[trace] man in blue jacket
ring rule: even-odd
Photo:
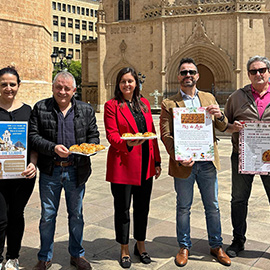
[[[68,214],[69,234],[69,252],[71,256],[70,263],[75,266],[79,270],[87,270],[91,269],[91,265],[84,257],[85,251],[82,246],[84,222],[82,212],[82,202],[85,191],[85,183],[91,173],[91,165],[89,157],[80,155],[70,155],[69,149],[70,145],[85,143],[99,144],[99,134],[96,122],[95,113],[91,105],[77,100],[73,97],[76,90],[76,83],[74,77],[69,73],[64,71],[56,74],[52,87],[53,97],[39,101],[35,105],[30,119],[29,130],[29,139],[32,149],[38,152],[38,160],[37,165],[40,171],[40,175],[39,186],[42,211],[39,228],[40,232],[41,246],[38,256],[38,262],[32,270],[44,270],[50,268],[53,255],[53,248],[56,218],[60,200],[60,196],[62,188],[64,189]]]

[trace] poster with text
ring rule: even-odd
[[[25,178],[20,174],[26,169],[27,159],[27,122],[12,122],[0,121],[0,179],[15,178]]]
[[[214,161],[214,151],[213,134],[212,119],[211,115],[207,112],[205,107],[200,107],[196,108],[192,107],[183,107],[179,108],[173,108],[174,118],[174,138],[175,156],[176,160],[183,160],[191,158],[195,161]]]
[[[239,172],[243,174],[259,174],[266,175],[270,173],[270,122],[252,121],[240,121],[244,127],[239,133]]]

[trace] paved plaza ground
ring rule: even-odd
[[[109,183],[105,181],[106,151],[91,157],[93,172],[86,186],[86,192],[84,200],[84,217],[85,221],[84,236],[84,246],[86,250],[86,256],[95,270],[121,269],[118,262],[120,254],[120,247],[114,240],[113,207],[113,202]],[[168,176],[168,156],[161,141],[159,140],[162,159],[162,166],[163,170],[160,178],[154,182],[146,243],[146,247],[153,261],[150,265],[142,265],[137,257],[133,255],[133,247],[135,242],[132,236],[132,227],[131,225],[130,249],[133,263],[131,269],[154,269],[165,270],[180,269],[174,264],[174,259],[179,249],[176,239],[176,198],[172,178]],[[255,177],[253,188],[249,204],[246,250],[238,257],[233,259],[230,269],[270,269],[270,219],[269,204],[259,177]],[[195,192],[191,216],[191,233],[193,245],[188,263],[183,269],[226,269],[210,255],[205,222],[204,211],[197,186],[195,186]],[[221,158],[222,170],[218,172],[219,184],[219,199],[224,245],[224,249],[231,243],[232,235],[232,230],[230,218],[230,195],[231,191],[230,170],[230,161],[231,145],[229,136],[220,136],[219,151]],[[34,191],[25,211],[26,225],[22,246],[20,260],[21,269],[31,270],[37,260],[37,253],[39,249],[39,234],[38,227],[40,215],[40,206],[37,181]],[[64,194],[62,193],[61,203],[57,219],[57,226],[55,236],[54,256],[51,270],[75,270],[75,267],[69,265],[67,217]],[[107,146],[103,122],[103,114],[99,113],[97,116],[99,129],[101,133],[101,143]],[[158,132],[159,115],[154,115],[155,124]]]

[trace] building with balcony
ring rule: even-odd
[[[71,54],[73,56],[73,60],[81,60],[81,40],[91,40],[96,39],[97,35],[96,33],[97,11],[99,5],[99,1],[89,0],[57,0],[52,2],[52,42],[53,52],[57,52],[60,49],[64,51],[65,55]]]

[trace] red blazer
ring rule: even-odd
[[[111,145],[110,146],[108,151],[106,181],[122,184],[139,185],[141,184],[142,156],[142,145],[134,146],[130,152],[127,149],[126,141],[121,139],[120,138],[123,133],[135,133],[139,132],[134,118],[128,106],[125,104],[121,107],[115,99],[110,99],[105,105],[104,119],[107,139]],[[157,139],[149,140],[149,150],[148,171],[147,169],[146,180],[156,174],[155,167],[155,161],[160,162],[161,160],[158,146]],[[151,113],[150,105],[147,99],[141,97],[141,101],[148,107],[148,112],[146,113],[142,111],[146,121],[147,131],[155,133],[155,130]]]

